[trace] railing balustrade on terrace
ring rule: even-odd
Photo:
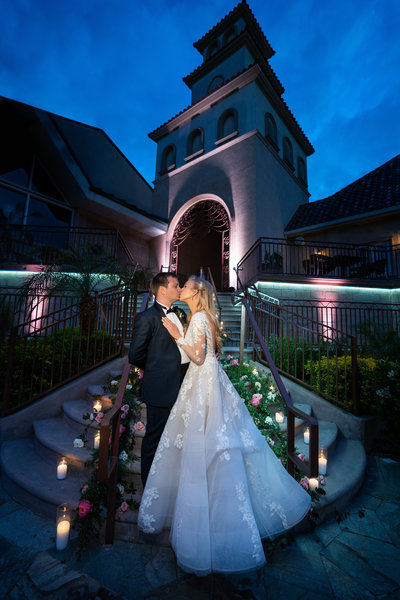
[[[354,244],[317,242],[276,238],[259,238],[238,263],[241,281],[245,284],[252,282],[259,278],[286,277],[298,278],[303,281],[317,278],[359,281],[394,281],[400,279],[400,245],[391,246],[387,245],[358,245]]]
[[[48,393],[94,368],[120,355],[124,342],[132,337],[133,320],[136,303],[134,296],[123,290],[113,290],[94,296],[86,302],[81,301],[22,323],[12,328],[7,343],[0,348],[1,368],[0,381],[2,385],[2,416],[13,413]]]
[[[246,297],[252,310],[255,319],[275,364],[280,372],[287,377],[304,385],[339,406],[356,414],[360,413],[357,371],[357,342],[355,336],[350,336],[321,322],[309,319],[298,313],[266,301],[259,296],[256,291],[246,292]],[[246,333],[246,340],[258,349],[251,323],[247,318],[245,329]],[[258,350],[258,360],[265,363],[265,358],[259,345]]]
[[[0,230],[0,239],[1,243],[0,258],[0,264],[9,264],[42,265],[57,264],[59,257],[59,250],[64,251],[68,249],[78,249],[84,247],[93,247],[100,248],[104,254],[115,259],[132,264],[136,263],[118,229],[106,228],[74,227],[7,225],[1,225]]]

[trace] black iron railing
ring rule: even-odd
[[[276,238],[259,238],[239,262],[237,266],[240,273],[241,281],[246,284],[260,278],[271,278],[290,277],[302,280],[317,279],[351,280],[355,282],[364,281],[379,281],[385,284],[400,279],[400,245],[363,245],[317,242]]]

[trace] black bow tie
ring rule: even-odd
[[[173,313],[175,312],[173,308],[169,308],[166,310],[166,314],[168,314],[172,312]]]

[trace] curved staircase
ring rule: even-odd
[[[74,448],[73,441],[83,432],[89,421],[82,419],[83,414],[92,412],[94,400],[100,398],[103,405],[109,404],[110,400],[104,395],[102,386],[109,375],[114,378],[121,371],[124,359],[118,359],[108,366],[104,367],[46,397],[31,407],[2,421],[2,443],[0,455],[3,487],[13,498],[36,513],[55,519],[57,505],[67,502],[74,507],[78,505],[81,487],[86,483],[91,471],[84,465],[90,458],[97,424],[92,422],[87,430],[88,448]],[[319,420],[320,444],[324,449],[328,459],[325,492],[317,506],[320,523],[342,509],[362,485],[366,464],[366,453],[360,440],[350,438],[356,436],[358,430],[348,422],[356,419],[289,380],[284,381],[299,408],[308,414],[314,414]],[[135,510],[116,515],[115,538],[133,541],[141,540],[136,527],[137,514]],[[304,453],[306,461],[309,447],[303,442],[304,425],[300,419],[296,419],[296,447],[299,453]],[[140,461],[130,464],[131,477],[137,490],[137,501],[141,498]],[[56,479],[56,465],[61,456],[67,457],[69,463],[67,478],[62,480]],[[139,457],[143,432],[138,431],[135,437],[135,452]],[[157,542],[168,543],[167,534]],[[145,407],[141,417],[145,423]],[[259,370],[263,369],[262,365],[257,365]],[[285,429],[284,423],[280,426]]]

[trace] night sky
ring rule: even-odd
[[[156,146],[146,135],[189,105],[191,93],[181,79],[201,64],[201,56],[192,45],[229,12],[238,2],[227,0],[49,0],[0,0],[0,95],[8,97],[103,129],[150,184],[154,178]],[[308,177],[312,201],[332,194],[399,153],[400,127],[400,0],[249,0],[249,5],[276,54],[269,62],[285,88],[284,99],[315,149],[315,153],[308,160]]]

